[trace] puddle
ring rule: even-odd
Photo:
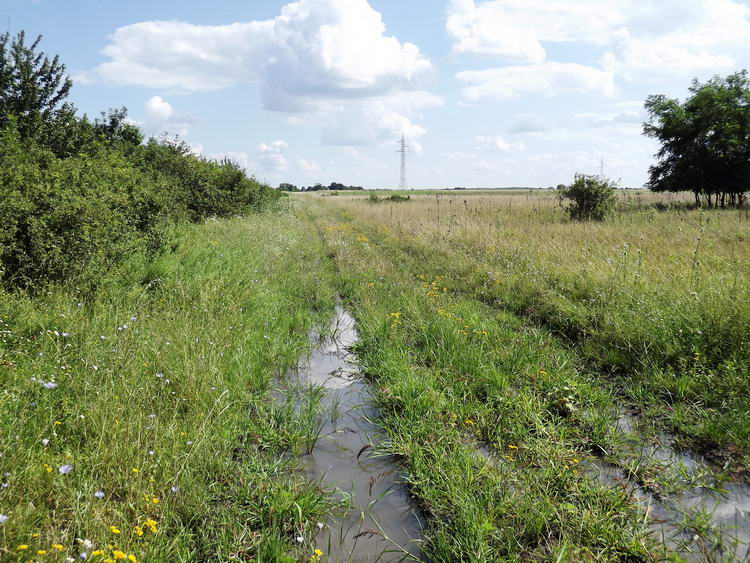
[[[583,472],[608,486],[621,488],[638,502],[641,508],[649,517],[649,528],[657,540],[661,540],[670,549],[679,553],[689,561],[750,561],[750,485],[743,482],[716,483],[713,471],[719,474],[718,468],[713,468],[701,457],[673,448],[674,437],[664,432],[652,439],[644,439],[636,435],[637,417],[630,413],[622,413],[615,422],[616,429],[623,434],[628,453],[620,462],[623,467],[598,459],[588,460],[582,463]],[[662,479],[666,474],[677,483],[673,492],[660,488],[658,483],[640,484],[635,475],[622,468],[627,466],[636,471],[641,464],[652,464]]]
[[[383,439],[379,427],[372,422],[376,416],[368,386],[362,379],[350,350],[357,339],[355,322],[346,310],[337,304],[329,335],[323,338],[316,333],[310,334],[314,347],[309,357],[301,358],[296,369],[287,375],[287,384],[322,387],[325,392],[321,401],[321,432],[312,452],[303,458],[306,473],[311,480],[318,481],[326,490],[336,490],[335,500],[347,501],[350,507],[344,515],[335,514],[315,538],[315,546],[323,550],[328,561],[389,561],[418,560],[422,523],[411,503],[406,488],[399,480],[399,466],[394,457],[377,453],[377,445]]]

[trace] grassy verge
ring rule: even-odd
[[[104,274],[98,295],[82,298],[74,287],[56,288],[32,299],[17,293],[0,293],[0,481],[0,560],[87,558],[182,561],[242,559],[293,560],[310,558],[312,551],[300,546],[297,536],[311,537],[319,519],[329,508],[329,501],[315,486],[294,475],[296,460],[286,452],[303,452],[314,437],[314,423],[291,405],[274,403],[269,392],[273,374],[292,364],[308,346],[307,329],[330,314],[333,300],[318,241],[288,214],[210,222],[183,229],[179,249],[145,270]]]

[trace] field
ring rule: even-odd
[[[374,200],[366,193],[294,194],[290,210],[180,227],[177,249],[148,266],[106,272],[96,294],[81,295],[74,284],[55,286],[42,295],[0,292],[0,471],[4,473],[0,499],[0,559],[61,561],[72,558],[190,561],[228,560],[303,561],[346,558],[332,544],[341,521],[366,522],[350,547],[353,560],[379,560],[369,540],[378,535],[393,543],[380,560],[479,561],[518,560],[571,561],[747,560],[750,529],[750,218],[747,210],[695,210],[680,198],[637,192],[621,192],[616,214],[602,223],[570,223],[553,190],[466,191],[410,193],[407,201]],[[370,495],[387,473],[395,484],[368,504],[310,467],[321,446],[341,431],[338,395],[321,382],[288,383],[309,352],[328,354],[320,341],[338,338],[331,322],[337,298],[357,323],[356,364],[367,387],[369,433],[349,462],[378,458],[389,465],[355,487]],[[416,514],[416,551],[389,537],[387,512],[377,513],[388,498]]]

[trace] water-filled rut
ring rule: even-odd
[[[362,378],[351,350],[358,338],[354,318],[338,303],[331,325],[323,334],[310,333],[313,348],[310,354],[300,359],[296,368],[286,375],[285,390],[290,393],[294,386],[305,388],[316,387],[323,389],[319,412],[320,435],[311,451],[303,460],[307,476],[335,494],[349,508],[331,516],[315,539],[315,545],[324,551],[327,561],[397,561],[418,559],[421,521],[409,498],[408,492],[400,480],[398,460],[379,451],[378,445],[383,433],[373,421],[376,415],[367,383]]]

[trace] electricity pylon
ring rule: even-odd
[[[401,160],[400,177],[399,190],[406,190],[408,189],[406,173],[406,155],[410,147],[406,143],[404,134],[402,132],[402,136],[400,142],[400,149],[396,152],[401,154]]]

